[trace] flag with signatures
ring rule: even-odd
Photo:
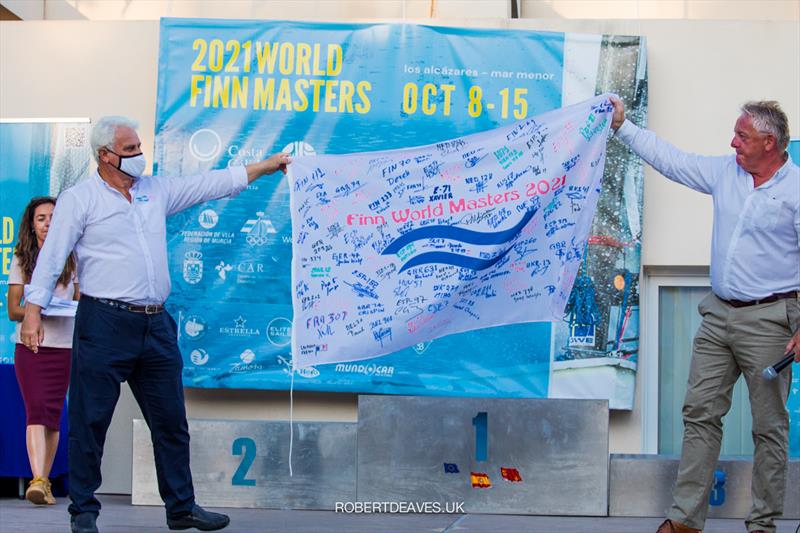
[[[292,229],[293,359],[297,367],[372,358],[453,333],[512,323],[562,320],[565,306],[582,259],[598,199],[613,108],[606,94],[499,128],[430,145],[392,151],[299,157],[290,166]]]

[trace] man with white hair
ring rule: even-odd
[[[742,107],[730,146],[737,152],[732,156],[710,157],[685,153],[625,119],[623,102],[612,98],[615,109],[612,125],[617,137],[667,178],[713,197],[714,219],[710,261],[712,293],[697,306],[703,319],[694,341],[688,388],[683,409],[684,432],[680,464],[671,507],[657,533],[695,533],[703,529],[708,509],[710,491],[721,445],[723,417],[730,408],[734,384],[742,373],[747,384],[753,419],[754,462],[752,480],[752,508],[744,523],[750,533],[776,532],[774,520],[782,515],[788,464],[788,437],[789,419],[786,406],[791,380],[791,368],[772,380],[762,378],[763,369],[778,362],[785,353],[793,353],[796,361],[800,361],[800,169],[788,158],[789,127],[786,115],[775,101],[749,102]]]
[[[96,533],[100,503],[93,494],[101,482],[101,460],[106,434],[119,395],[120,383],[127,380],[152,434],[159,492],[166,505],[167,523],[170,529],[196,528],[207,531],[224,528],[229,522],[228,516],[207,511],[196,505],[189,463],[189,438],[182,384],[182,357],[178,348],[176,323],[163,307],[170,291],[166,241],[166,217],[199,203],[237,194],[260,176],[286,170],[290,156],[281,152],[257,163],[178,179],[142,175],[146,165],[134,121],[123,117],[103,117],[92,129],[91,144],[98,167],[94,176],[61,193],[47,239],[26,292],[25,314],[20,335],[22,343],[36,353],[43,338],[40,310],[48,305],[66,258],[73,249],[77,259],[82,293],[76,317],[69,399],[69,480],[71,527],[73,533]]]

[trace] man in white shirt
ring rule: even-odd
[[[258,177],[287,169],[289,155],[280,153],[258,163],[181,178],[142,176],[145,166],[135,122],[123,117],[103,117],[92,129],[91,142],[98,168],[94,176],[61,193],[47,238],[26,293],[25,315],[21,328],[21,342],[36,352],[43,337],[41,309],[50,303],[55,283],[68,254],[74,249],[78,264],[78,276],[83,290],[76,318],[69,402],[70,515],[72,533],[97,533],[96,520],[101,505],[93,494],[101,482],[100,465],[105,437],[119,394],[120,383],[127,380],[152,433],[159,491],[165,503],[169,529],[197,528],[206,531],[224,528],[230,522],[226,515],[209,512],[195,504],[189,461],[189,437],[182,386],[182,358],[177,345],[176,323],[162,307],[170,292],[166,242],[166,217],[199,203],[237,194]]]
[[[791,368],[772,381],[762,378],[763,369],[779,361],[789,351],[800,361],[800,170],[788,157],[789,128],[786,115],[775,101],[749,102],[742,107],[731,143],[736,155],[711,157],[685,153],[625,119],[623,102],[612,98],[615,109],[612,125],[617,137],[662,174],[670,179],[713,197],[714,217],[711,252],[711,294],[697,307],[704,318],[695,338],[687,393],[683,409],[684,431],[681,459],[671,507],[657,533],[693,533],[703,529],[709,503],[709,495],[722,440],[722,417],[729,411],[734,384],[742,373],[747,383],[753,417],[754,463],[752,482],[753,505],[745,522],[749,532],[775,532],[774,520],[782,515],[788,464],[788,414],[786,406],[791,380]]]

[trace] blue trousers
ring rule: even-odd
[[[77,311],[73,343],[71,377],[68,406],[69,423],[69,476],[70,514],[89,512],[98,514],[101,506],[94,493],[101,483],[101,460],[107,431],[119,396],[121,382],[127,381],[151,431],[159,491],[166,506],[167,517],[174,518],[191,511],[194,505],[194,493],[190,469],[189,433],[186,419],[182,381],[183,362],[177,343],[176,323],[166,311],[156,314],[133,313],[82,296]]]

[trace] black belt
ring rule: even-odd
[[[786,292],[773,294],[762,299],[751,301],[730,300],[720,299],[724,302],[736,308],[748,307],[751,306],[776,302],[781,299],[792,298],[798,297],[798,291],[790,291]]]
[[[159,304],[138,305],[130,304],[130,303],[117,300],[104,298],[99,298],[83,294],[82,297],[119,309],[135,313],[156,314],[163,312],[165,309],[163,305]]]

